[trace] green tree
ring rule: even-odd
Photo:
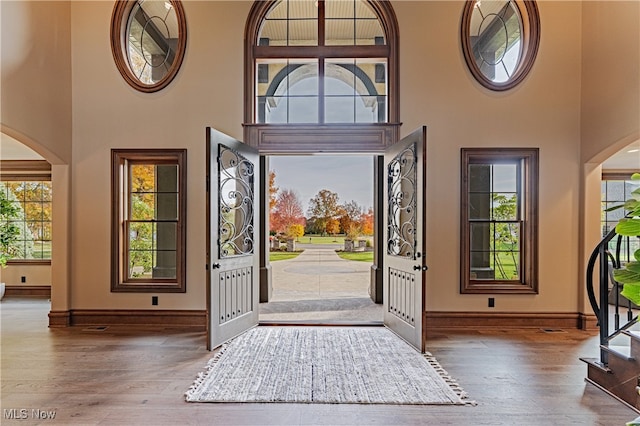
[[[135,277],[151,273],[154,262],[153,258],[155,234],[154,224],[146,221],[155,219],[155,202],[154,195],[156,184],[156,166],[152,164],[136,164],[131,166],[131,207],[129,227],[129,265],[131,275]],[[133,269],[135,267],[143,267],[142,274]]]
[[[338,194],[326,189],[321,189],[315,197],[310,200],[310,205],[308,209],[308,216],[312,217],[317,227],[324,232],[326,231],[329,220],[337,218],[340,212],[338,200],[339,200]]]
[[[345,233],[348,239],[354,240],[363,234],[364,219],[363,208],[354,200],[351,201],[340,206],[340,225],[343,233]]]
[[[15,223],[10,221],[18,216],[18,209],[15,203],[12,203],[7,196],[6,191],[3,187],[0,193],[0,266],[5,267],[8,260],[9,260],[17,254],[17,248],[16,243],[20,232],[18,227]]]
[[[614,279],[624,285],[621,295],[633,302],[635,304],[640,304],[640,248],[633,253],[633,261],[628,262],[619,269],[614,269]],[[616,226],[616,232],[621,235],[631,237],[640,237],[640,187],[631,192],[631,198],[625,201],[623,205],[616,206],[607,210],[609,211],[621,208],[624,208],[627,212],[624,218],[620,220]],[[640,173],[635,173],[631,176],[631,180],[640,181]]]
[[[26,225],[24,210],[15,193],[12,189],[21,185],[19,182],[0,183],[0,265],[4,267],[9,259],[16,258],[31,258],[33,249],[33,236]]]
[[[315,218],[311,217],[306,220],[305,231],[306,234],[322,234],[324,231],[324,229],[320,227]]]
[[[153,224],[150,222],[130,221],[129,224],[129,265],[132,276],[139,276],[139,272],[133,272],[133,268],[142,266],[145,274],[151,272],[153,265],[153,252],[154,233]],[[149,206],[146,202],[137,197],[132,197],[132,207],[133,217],[137,219],[148,219],[153,217],[153,208]]]
[[[493,241],[495,249],[498,253],[495,257],[495,266],[500,274],[499,279],[511,279],[519,277],[519,261],[518,257],[519,247],[519,240],[518,225],[514,223],[500,221],[516,220],[517,216],[517,195],[513,194],[509,197],[504,194],[496,193],[492,193],[493,207],[493,219],[498,222],[492,223],[493,237]],[[511,263],[514,266],[506,266]]]

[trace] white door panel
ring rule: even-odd
[[[424,290],[426,270],[424,227],[425,223],[426,143],[426,127],[422,127],[396,144],[388,148],[385,154],[385,171],[388,179],[384,185],[383,198],[385,205],[383,216],[386,232],[382,240],[386,245],[383,264],[384,324],[422,352],[425,350],[424,327]]]
[[[210,351],[228,340],[258,324],[259,270],[259,213],[260,209],[259,190],[259,156],[256,150],[214,129],[207,128],[207,294],[208,330],[207,346]]]

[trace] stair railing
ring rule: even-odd
[[[617,233],[614,227],[600,242],[591,254],[587,267],[586,283],[589,301],[598,321],[600,342],[600,361],[603,366],[608,366],[608,349],[610,341],[637,322],[639,317],[632,311],[632,303],[620,295],[623,286],[613,279],[613,269],[618,269],[622,266],[621,255],[622,241],[626,238],[628,252],[630,237],[625,237]],[[598,271],[597,296],[594,287],[594,271],[597,262]],[[612,331],[610,331],[610,305],[613,305],[613,316],[614,322]],[[620,309],[626,310],[626,321],[621,325],[620,316]],[[610,252],[610,243],[615,237],[615,255]],[[614,296],[612,301],[609,297],[611,291]]]

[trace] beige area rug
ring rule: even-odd
[[[269,327],[261,326],[248,331],[225,345],[208,364],[205,372],[201,373],[185,395],[188,402],[260,402],[394,404],[441,404],[472,405],[462,390],[448,375],[430,354],[422,355],[386,328],[377,327]]]

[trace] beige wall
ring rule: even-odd
[[[450,311],[487,311],[486,296],[458,294],[459,151],[462,146],[520,146],[541,148],[541,171],[540,294],[536,296],[496,296],[496,311],[551,311],[576,312],[578,304],[578,225],[575,219],[578,209],[580,124],[579,119],[580,91],[581,4],[546,2],[539,4],[543,26],[540,54],[530,76],[518,89],[498,95],[480,87],[468,74],[459,47],[459,25],[462,2],[429,2],[394,2],[401,31],[401,110],[404,134],[425,123],[429,128],[428,219],[428,309]],[[112,2],[73,2],[72,9],[74,164],[72,230],[72,307],[80,309],[99,308],[151,308],[149,294],[116,294],[109,292],[109,150],[113,147],[186,147],[188,151],[188,293],[183,295],[160,295],[159,309],[203,309],[205,292],[204,215],[204,127],[208,124],[241,138],[242,106],[243,29],[250,2],[184,2],[190,35],[184,66],[176,79],[165,91],[151,95],[138,93],[125,84],[113,64],[107,40]]]
[[[36,152],[52,164],[52,182],[55,194],[53,202],[54,218],[52,227],[53,239],[53,255],[52,266],[11,265],[2,271],[2,280],[11,285],[53,285],[53,291],[60,295],[52,303],[52,309],[68,309],[67,293],[54,290],[67,289],[69,285],[68,275],[61,274],[61,265],[68,265],[67,240],[64,235],[66,227],[64,222],[56,219],[56,212],[68,212],[68,191],[62,191],[65,181],[68,185],[68,175],[61,181],[55,170],[59,168],[68,168],[71,163],[71,118],[72,114],[71,97],[71,3],[66,1],[48,1],[44,2],[28,1],[1,1],[0,6],[0,52],[1,58],[0,105],[0,130]],[[19,282],[22,276],[26,276],[26,284]]]
[[[51,269],[50,265],[9,265],[5,268],[0,270],[0,281],[4,282],[6,285],[29,286],[34,286],[51,285]],[[26,278],[26,283],[21,283],[21,276]]]
[[[582,100],[581,104],[582,158],[583,162],[600,163],[620,149],[640,138],[640,1],[588,1],[583,3],[583,54]]]
[[[32,148],[51,163],[71,163],[71,78],[70,23],[70,2],[0,1],[1,29],[1,114],[2,131]]]
[[[242,118],[243,98],[242,79],[244,26],[251,2],[187,1],[184,5],[188,27],[188,44],[183,66],[174,81],[166,89],[154,94],[145,94],[136,91],[126,84],[114,64],[109,43],[109,30],[113,1],[73,1],[72,5],[73,97],[73,173],[72,190],[73,205],[71,230],[72,270],[72,309],[152,309],[150,294],[110,293],[110,148],[184,148],[188,149],[187,294],[160,294],[158,309],[205,309],[205,126],[212,126],[237,138],[242,138]]]
[[[581,127],[581,158],[584,164],[582,187],[583,196],[581,206],[581,257],[580,270],[585,271],[589,256],[601,238],[601,163],[619,150],[640,138],[640,2],[636,1],[620,2],[583,2],[583,15]],[[580,298],[584,306],[589,306],[585,294]],[[583,284],[587,280],[583,271],[581,277]],[[640,154],[636,163],[640,171]],[[590,307],[582,311],[588,312]]]
[[[542,25],[540,47],[537,59],[528,78],[516,88],[505,93],[490,92],[476,83],[467,70],[459,45],[459,30],[462,2],[393,2],[401,31],[401,118],[404,134],[422,124],[428,125],[428,155],[427,224],[428,234],[427,311],[492,311],[487,306],[487,295],[459,295],[459,227],[460,147],[540,147],[540,202],[539,295],[495,295],[497,311],[576,312],[578,295],[578,224],[580,125],[579,117],[580,89],[581,5],[576,2],[538,2]]]
[[[487,311],[487,295],[462,295],[458,294],[460,147],[540,147],[540,295],[496,296],[496,311],[557,312],[576,312],[584,300],[579,289],[580,237],[581,132],[599,111],[590,111],[603,93],[581,87],[582,66],[590,63],[581,56],[583,21],[594,19],[601,5],[585,6],[579,2],[538,2],[542,24],[540,52],[529,77],[516,88],[505,93],[489,92],[474,81],[467,70],[459,45],[459,29],[463,1],[393,1],[400,28],[401,119],[403,136],[423,124],[428,126],[428,186],[427,191],[428,273],[427,308],[431,311]],[[184,65],[175,80],[158,94],[142,94],[125,84],[113,62],[108,39],[113,1],[70,2],[73,82],[73,131],[70,233],[71,309],[152,309],[150,294],[120,294],[110,293],[109,270],[110,224],[110,148],[168,147],[188,149],[188,270],[186,294],[160,294],[158,309],[205,309],[205,266],[204,128],[211,125],[239,139],[242,135],[242,109],[243,31],[251,2],[184,1],[189,34]],[[600,119],[590,124],[621,135],[633,131],[630,118],[621,124]],[[582,158],[590,150],[602,150],[583,136]],[[23,118],[16,118],[13,125],[30,129]],[[610,20],[608,26],[619,26],[618,20]],[[633,103],[627,95],[625,105]]]

